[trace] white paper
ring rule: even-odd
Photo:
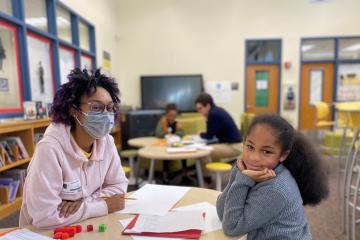
[[[81,55],[80,59],[81,65],[81,69],[86,69],[91,72],[92,70],[92,59],[90,57],[83,55]]]
[[[214,206],[207,202],[203,202],[199,203],[173,209],[175,210],[172,211],[191,211],[198,210],[204,212],[205,212],[205,228],[203,232],[204,234],[221,229],[222,227],[221,221],[219,220],[215,206]]]
[[[169,210],[189,191],[190,187],[169,186],[161,185],[147,184],[135,192],[131,196],[132,198],[136,198],[136,200],[126,201],[124,209],[117,213],[138,214],[143,214],[163,216],[166,215]]]
[[[67,76],[70,74],[71,70],[73,70],[75,66],[74,52],[62,47],[59,47],[59,54],[60,72],[60,76],[61,84],[68,82]]]
[[[205,143],[205,140],[201,138],[199,134],[196,134],[192,135],[188,135],[186,138],[186,140],[182,140],[182,143],[185,144],[201,143]]]
[[[231,102],[231,82],[229,81],[208,81],[205,86],[206,92],[208,92],[213,98],[216,103],[227,103]]]
[[[20,229],[13,231],[0,238],[2,240],[32,240],[36,239],[37,240],[49,240],[53,239],[39,234],[38,234],[27,229]]]
[[[207,145],[204,143],[195,143],[187,146],[194,148],[198,150],[207,150],[212,151],[213,149],[213,147],[209,145]]]
[[[140,236],[132,235],[130,236],[135,240],[144,240],[159,239],[159,237],[144,236]],[[119,220],[120,224],[121,223],[124,228],[131,222],[132,218],[127,219]],[[161,237],[161,240],[181,240],[181,238],[171,238]]]
[[[168,152],[166,153],[183,153],[192,152],[196,152],[197,149],[191,146],[187,146],[183,147],[167,147],[166,151]]]
[[[204,230],[205,226],[205,220],[201,211],[197,210],[189,211],[180,211],[168,212],[165,216],[145,215],[139,215],[135,225],[131,230],[131,232],[141,233],[142,232],[167,233],[183,231],[193,229],[200,230]]]
[[[268,81],[266,80],[257,80],[256,83],[256,89],[259,90],[264,90],[268,89]]]
[[[51,48],[50,43],[42,41],[32,36],[28,36],[27,38],[29,61],[30,80],[31,86],[31,93],[32,101],[52,102],[54,94],[54,83],[52,71],[52,65],[50,57]]]
[[[322,96],[323,78],[323,71],[321,70],[312,70],[310,74],[310,99],[309,103],[310,105],[314,105],[317,101],[318,102],[322,100]]]

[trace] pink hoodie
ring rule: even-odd
[[[68,225],[93,217],[102,216],[108,214],[107,203],[99,196],[110,196],[116,194],[126,193],[128,181],[125,176],[112,136],[108,135],[94,142],[91,157],[87,159],[70,134],[70,128],[62,124],[56,124],[52,123],[46,130],[44,137],[37,145],[34,155],[28,167],[28,174],[24,186],[23,201],[21,209],[19,223],[20,227],[31,225],[41,228],[46,228],[63,226]],[[56,209],[63,200],[75,200],[83,198],[83,203],[76,213],[67,217],[59,217],[59,211]]]

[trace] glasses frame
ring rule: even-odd
[[[105,110],[105,108],[107,112],[115,113],[119,112],[119,106],[118,104],[113,102],[107,105],[104,104],[99,102],[80,102],[80,104],[88,104],[89,108],[89,111],[99,113],[103,113]],[[101,111],[95,111],[92,109],[92,105],[102,106],[101,107]]]

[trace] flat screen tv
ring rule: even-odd
[[[175,103],[177,106],[179,112],[192,112],[197,111],[195,107],[194,102],[197,97],[203,90],[203,84],[202,75],[176,75],[168,76],[164,75],[162,76],[141,76],[141,100],[143,109],[163,109],[169,103]]]

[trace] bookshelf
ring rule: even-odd
[[[31,157],[34,153],[36,143],[34,142],[36,133],[43,133],[46,129],[46,128],[50,123],[50,118],[43,118],[45,119],[27,120],[10,120],[6,122],[0,122],[0,139],[8,137],[20,137],[30,157],[24,159],[18,160],[12,163],[9,163],[4,166],[0,167],[0,174],[10,169],[24,165],[30,162]],[[0,200],[2,204],[0,202],[0,219],[4,218],[16,211],[20,209],[22,201],[22,188],[20,187],[16,197],[14,201],[10,203],[6,202],[4,196],[6,196],[7,192],[0,191]],[[117,124],[114,128],[111,133],[114,138],[115,144],[119,151],[121,147],[121,133],[120,124]]]
[[[27,158],[25,159],[19,160],[14,163],[6,164],[5,166],[1,167],[0,168],[0,172],[2,172],[18,166],[21,166],[22,165],[30,162],[31,158]]]
[[[47,119],[27,120],[10,120],[6,122],[2,122],[0,125],[0,139],[8,137],[20,137],[28,153],[29,157],[21,160],[17,159],[12,163],[8,163],[0,168],[0,174],[10,169],[24,165],[30,162],[30,161],[35,149],[34,134],[37,132],[43,132],[50,123],[50,119],[46,118]],[[0,199],[2,199],[0,206],[0,219],[4,218],[16,211],[20,209],[22,201],[22,187],[19,187],[17,195],[13,202],[7,202],[6,197],[8,192],[4,191],[0,191]]]

